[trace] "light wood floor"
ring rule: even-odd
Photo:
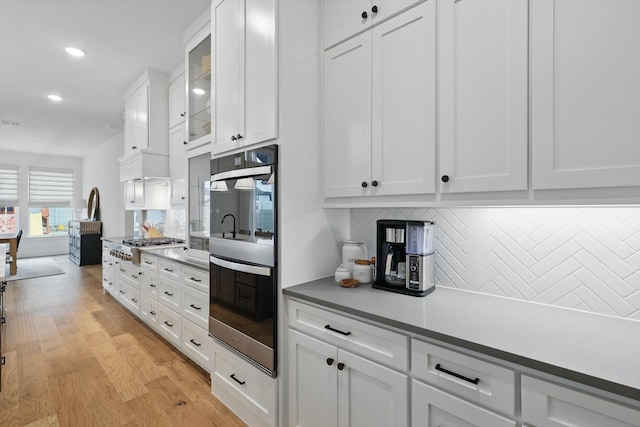
[[[209,375],[129,313],[101,289],[101,265],[77,267],[64,256],[52,257],[67,274],[10,282],[6,294],[7,319],[2,340],[6,362],[2,372],[2,391],[0,395],[0,426],[122,426],[245,426],[235,415],[211,395]]]

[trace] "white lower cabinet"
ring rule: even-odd
[[[469,427],[475,426],[480,427],[516,427],[517,422],[496,414],[457,397],[418,381],[412,380],[412,427],[438,427],[442,426]]]
[[[127,281],[123,281],[120,285],[119,293],[119,297],[124,306],[138,316],[140,312],[140,290],[133,285]]]
[[[208,371],[210,364],[210,359],[212,352],[212,338],[208,336],[208,331],[204,329],[183,317],[182,322],[182,348],[183,352],[204,369]]]
[[[213,359],[211,365],[211,371],[212,393],[244,421],[252,427],[276,427],[277,389],[277,381],[223,347],[213,340]]]
[[[158,330],[162,336],[174,345],[179,348],[181,347],[182,337],[182,326],[181,324],[182,320],[180,315],[164,305],[161,302],[158,306]]]
[[[523,375],[521,380],[522,386],[522,417],[525,424],[541,427],[567,427],[571,426],[590,427],[640,427],[640,410],[630,408],[602,399],[555,384]]]

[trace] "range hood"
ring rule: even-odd
[[[123,157],[119,159],[120,165],[120,181],[123,182],[134,180],[146,180],[169,179],[169,156],[167,155],[148,152],[140,152]]]

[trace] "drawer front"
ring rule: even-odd
[[[181,287],[180,283],[174,281],[161,276],[159,278],[158,299],[160,303],[165,305],[173,310],[177,313],[181,312],[182,305],[181,300]]]
[[[143,268],[156,272],[158,271],[158,265],[159,261],[158,257],[153,256],[146,254],[143,252],[142,254],[141,252],[140,263]]]
[[[180,348],[180,346],[182,339],[182,335],[181,316],[172,310],[158,303],[157,320],[157,328],[161,335],[176,347]]]
[[[209,303],[208,294],[194,289],[187,286],[182,286],[182,313],[183,317],[188,319],[200,327],[206,330],[208,329]]]
[[[135,287],[125,282],[120,283],[119,298],[123,305],[128,309],[138,316],[140,312],[140,291]]]
[[[412,372],[415,377],[452,393],[510,415],[515,414],[515,372],[505,368],[453,351],[415,339],[412,342],[412,351],[411,360]]]
[[[160,275],[170,278],[177,281],[180,281],[181,275],[181,268],[178,264],[168,261],[162,260],[158,260],[158,271]]]
[[[412,380],[412,426],[447,426],[451,425],[460,426],[495,427],[516,427],[516,422],[506,418],[452,395],[415,380]]]
[[[350,318],[307,305],[293,300],[289,300],[289,321],[291,327],[339,347],[361,355],[371,360],[377,361],[393,368],[404,371],[408,370],[408,348],[409,338],[404,335]]]
[[[640,411],[636,410],[564,387],[523,375],[521,380],[522,390],[522,416],[525,423],[541,427],[577,426],[584,427],[621,427],[640,426]]]
[[[266,425],[275,427],[276,395],[276,381],[227,350],[223,348],[218,344],[214,343],[214,349],[211,376],[213,394],[233,410],[234,402],[240,401],[243,406],[241,413],[251,412],[251,417],[242,417],[252,425]],[[250,422],[252,418],[259,420],[259,422]]]
[[[183,318],[182,323],[182,351],[209,373],[210,370],[210,361],[212,354],[212,339],[206,330]]]
[[[210,292],[209,291],[209,276],[208,272],[200,270],[187,267],[182,267],[182,282],[187,285],[206,293]]]
[[[143,297],[141,300],[140,309],[141,318],[149,325],[155,329],[157,328],[158,312],[158,304],[156,300],[151,299]]]
[[[158,273],[146,272],[141,277],[140,283],[141,289],[141,294],[146,298],[152,298],[156,300],[158,299],[158,294],[159,284]]]
[[[140,274],[142,269],[138,266],[134,265],[130,262],[120,262],[118,265],[118,271],[119,277],[124,279],[130,284],[135,287],[139,289],[139,283],[140,277],[144,274]]]

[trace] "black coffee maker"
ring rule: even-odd
[[[435,263],[434,240],[435,224],[431,221],[377,220],[376,263],[376,279],[372,286],[376,288],[416,296],[425,296],[435,290]]]

